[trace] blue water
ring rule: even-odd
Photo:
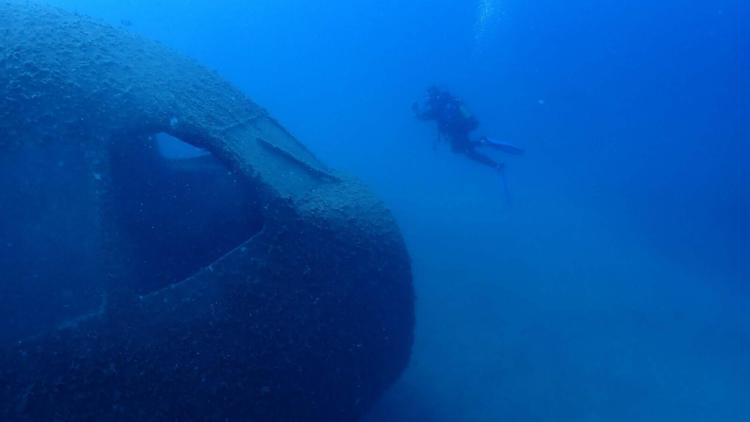
[[[191,0],[56,0],[51,2],[158,40],[217,70],[266,108],[324,161],[365,181],[395,211],[412,255],[418,299],[416,342],[410,368],[373,411],[368,421],[750,421],[750,221],[750,28],[750,5],[741,0],[627,2],[611,0],[419,0],[415,1]],[[512,205],[508,204],[496,175],[442,146],[432,150],[435,128],[414,119],[409,106],[434,82],[461,96],[482,122],[478,132],[521,145],[528,151],[523,157],[505,157]]]

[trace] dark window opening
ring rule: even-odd
[[[135,289],[141,293],[152,292],[185,279],[212,263],[256,234],[262,228],[262,218],[257,191],[247,180],[227,167],[208,151],[197,148],[169,135],[162,133],[146,137],[122,140],[114,145],[112,155],[113,198],[123,241],[128,242],[133,262],[128,262],[136,271]]]

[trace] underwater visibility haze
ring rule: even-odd
[[[750,4],[744,1],[486,0],[347,1],[257,0],[42,0],[0,2],[0,413],[4,420],[246,420],[483,421],[750,421],[750,283]],[[463,126],[433,110],[437,91],[445,97]]]

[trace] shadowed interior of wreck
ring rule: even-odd
[[[261,229],[263,222],[258,193],[254,186],[242,176],[228,168],[208,151],[194,147],[170,135],[160,133],[114,143],[111,154],[112,186],[116,223],[122,230],[125,242],[131,247],[130,253],[134,270],[135,289],[140,293],[148,293],[182,280],[207,266],[251,237]]]
[[[102,268],[100,225],[102,221],[97,200],[90,192],[101,177],[83,146],[73,141],[41,146],[31,144],[6,152],[0,159],[0,250],[0,271],[6,279],[17,282],[0,284],[0,342],[11,341],[38,334],[100,307],[105,294],[106,270]],[[183,280],[210,264],[257,233],[263,224],[257,189],[241,176],[229,169],[211,154],[163,133],[114,142],[111,149],[111,204],[114,228],[118,234],[119,248],[124,249],[130,274],[127,288],[142,295]]]
[[[99,306],[102,297],[101,268],[98,252],[100,243],[99,218],[95,201],[90,193],[97,174],[92,171],[84,155],[82,146],[75,142],[56,142],[45,146],[30,142],[3,150],[0,156],[0,277],[3,281],[0,285],[0,345],[48,330],[65,320],[89,312]]]

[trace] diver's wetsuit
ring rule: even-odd
[[[469,134],[478,127],[479,123],[476,118],[467,112],[461,101],[450,94],[437,88],[433,87],[428,89],[424,107],[419,107],[418,103],[414,103],[414,111],[417,117],[422,120],[435,120],[438,126],[439,135],[447,137],[454,152],[460,153],[477,162],[499,170],[503,169],[503,164],[475,150],[482,143],[470,140]]]

